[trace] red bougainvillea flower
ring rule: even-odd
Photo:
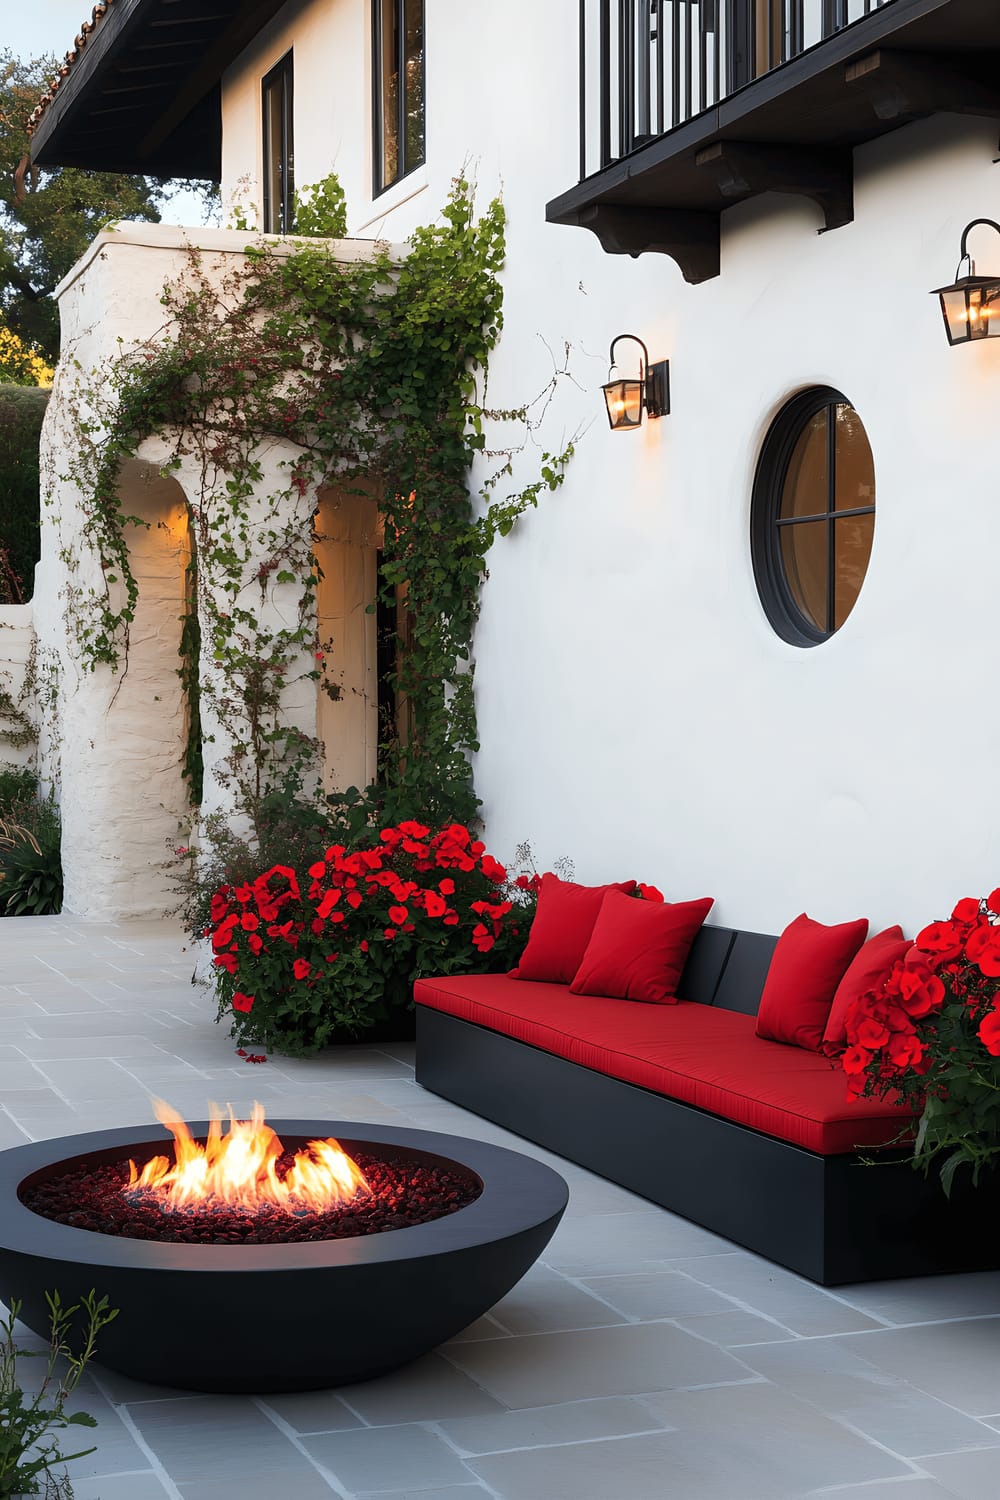
[[[390,920],[398,925],[402,925],[408,921],[409,915],[408,909],[404,906],[394,905],[389,907],[388,913]]]
[[[898,1068],[908,1067],[918,1069],[924,1057],[924,1046],[915,1033],[911,1034],[896,1032],[890,1037],[888,1051],[892,1063]]]
[[[425,895],[423,904],[428,916],[433,918],[443,916],[447,909],[447,904],[442,896],[433,891],[428,891]]]
[[[304,979],[310,974],[312,966],[310,962],[303,958],[296,958],[293,963],[293,971],[294,977],[298,980]]]
[[[455,882],[450,877],[446,877],[438,883],[438,889],[442,895],[447,896],[455,893]]]
[[[995,1057],[1000,1057],[1000,999],[996,999],[993,1008],[983,1019],[978,1028],[977,1035],[988,1053]]]
[[[232,1005],[234,1010],[243,1013],[249,1013],[253,1008],[255,1001],[255,997],[251,996],[237,990],[233,996]]]
[[[967,897],[960,900],[956,905],[952,913],[952,919],[963,924],[970,924],[976,921],[980,914],[980,902],[975,898]]]
[[[316,910],[318,918],[323,919],[327,918],[341,899],[342,891],[338,888],[332,888],[325,892]]]
[[[315,880],[321,879],[327,874],[327,868],[324,861],[318,861],[309,867],[308,874]]]
[[[891,1034],[887,1026],[873,1015],[869,1015],[862,1018],[855,1028],[856,1041],[859,1046],[873,1050],[881,1049],[890,1039]]]
[[[428,837],[430,829],[425,825],[410,820],[402,822],[398,825],[398,834],[402,835],[411,839],[422,840]]]
[[[256,934],[250,934],[247,940],[251,953],[255,956],[259,954],[264,948],[263,940]]]
[[[987,905],[994,914],[1000,914],[1000,887],[990,893],[986,900]]]
[[[259,920],[258,916],[251,912],[244,912],[240,919],[240,926],[245,930],[249,932],[255,931],[259,926]]]
[[[485,877],[492,882],[498,884],[504,882],[507,877],[507,872],[504,866],[488,854],[483,854],[480,860],[480,870]]]
[[[664,903],[665,899],[662,892],[658,888],[652,885],[639,882],[637,888],[642,899],[653,902]]]
[[[918,935],[915,945],[921,951],[938,955],[942,959],[957,957],[963,952],[964,936],[958,925],[953,922],[935,922],[924,928]]]
[[[946,996],[945,986],[939,977],[920,968],[904,967],[898,982],[900,1004],[911,1017],[923,1017],[940,1008]]]
[[[214,956],[213,963],[215,966],[225,970],[231,975],[235,975],[238,965],[237,955],[230,951]]]

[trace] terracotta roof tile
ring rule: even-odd
[[[28,120],[27,127],[29,136],[33,134],[44,114],[90,38],[114,3],[114,0],[101,0],[93,6],[90,21],[84,21],[75,39],[73,48],[66,53],[64,61],[59,67],[57,73],[50,82],[48,91],[42,96]]]

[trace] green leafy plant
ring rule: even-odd
[[[94,1452],[93,1447],[66,1454],[60,1451],[55,1434],[69,1427],[96,1427],[96,1419],[83,1412],[67,1412],[66,1407],[96,1349],[97,1336],[118,1314],[92,1289],[76,1304],[64,1308],[58,1292],[45,1293],[50,1319],[49,1349],[44,1353],[19,1348],[14,1328],[22,1303],[12,1299],[6,1318],[0,1322],[0,1500],[41,1494],[71,1496],[69,1482],[52,1474],[53,1467]],[[34,1357],[46,1359],[42,1381],[33,1395],[24,1390],[19,1379],[19,1361]],[[73,1318],[83,1310],[81,1342],[72,1342]]]
[[[522,948],[534,913],[538,877],[525,875],[513,880],[464,824],[452,824],[434,832],[425,824],[409,820],[381,829],[353,851],[337,843],[295,865],[276,864],[239,883],[225,883],[213,894],[204,935],[211,938],[220,1017],[230,1018],[237,1040],[300,1054],[386,1026],[396,1029],[411,1010],[413,981],[423,975],[508,968]]]
[[[60,822],[57,809],[50,801],[16,805],[15,818],[0,819],[0,916],[47,915],[57,913],[62,909],[63,886],[60,846]]]
[[[219,280],[192,250],[185,274],[164,289],[165,329],[148,343],[128,348],[104,370],[101,397],[82,369],[71,465],[83,512],[61,554],[70,573],[66,619],[83,668],[124,669],[138,597],[127,540],[130,527],[146,524],[121,508],[120,470],[152,433],[168,440],[167,472],[193,465],[200,478],[187,488],[195,564],[188,618],[196,605],[201,634],[185,628],[183,676],[192,722],[225,724],[231,749],[213,770],[255,824],[259,806],[292,776],[304,786],[318,781],[320,746],[292,724],[286,705],[307,679],[321,680],[316,618],[318,505],[324,487],[378,498],[382,559],[372,611],[381,603],[401,621],[387,686],[400,710],[383,728],[378,785],[357,790],[365,819],[469,820],[477,808],[467,756],[478,747],[473,684],[472,640],[488,551],[545,492],[559,488],[573,443],[554,454],[540,451],[529,484],[513,481],[515,460],[533,439],[560,370],[536,400],[512,409],[488,409],[483,398],[488,359],[501,333],[505,213],[497,199],[477,219],[470,182],[458,176],[438,223],[417,230],[402,261],[377,244],[369,256],[345,259],[331,239],[260,241]],[[333,176],[299,195],[300,226],[307,234],[342,235],[345,225],[341,186]],[[288,446],[283,484],[267,493],[260,454],[278,439]],[[100,564],[84,582],[78,536]],[[197,787],[197,747],[189,739],[184,774]],[[485,475],[476,504],[468,482],[477,462]],[[512,424],[519,441],[503,443],[504,424]]]
[[[19,804],[35,802],[38,792],[38,782],[36,774],[30,767],[5,762],[0,764],[0,817],[8,818]]]

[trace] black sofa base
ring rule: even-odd
[[[958,1181],[946,1200],[936,1179],[916,1174],[901,1152],[879,1152],[877,1165],[867,1165],[856,1156],[821,1156],[690,1106],[599,1073],[488,1029],[417,1004],[417,1080],[425,1088],[821,1285],[995,1268],[995,1181],[973,1191],[968,1181]]]

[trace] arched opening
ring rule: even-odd
[[[377,779],[380,734],[379,697],[380,661],[378,616],[375,610],[381,531],[377,500],[371,494],[331,487],[320,491],[315,522],[315,555],[319,573],[316,603],[318,637],[322,653],[317,710],[317,734],[323,745],[323,785],[325,792],[341,792],[352,786],[362,789]]]

